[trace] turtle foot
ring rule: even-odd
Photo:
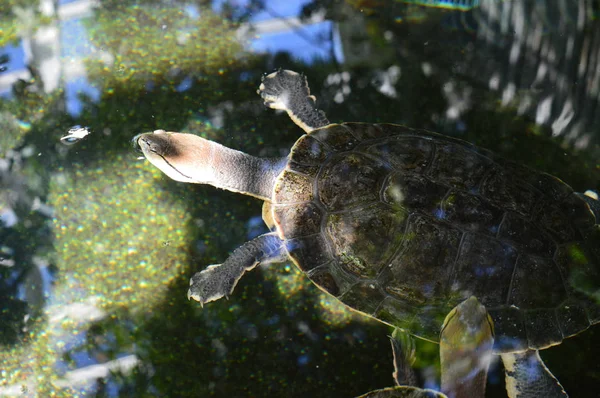
[[[232,293],[237,282],[241,276],[241,273],[236,274],[219,264],[210,265],[204,270],[193,275],[190,281],[190,287],[187,294],[188,299],[193,299],[199,302],[202,306],[206,303],[218,300],[224,297],[228,297]]]
[[[324,113],[316,108],[316,98],[311,95],[305,76],[292,71],[282,69],[262,77],[262,82],[257,91],[264,101],[265,105],[273,109],[285,110],[293,121],[301,128],[308,133],[316,129],[324,127],[330,123]]]
[[[295,96],[302,98],[309,97],[315,102],[315,98],[310,96],[309,90],[306,77],[293,71],[285,70],[279,70],[262,77],[262,82],[257,92],[264,101],[265,105],[273,109],[289,110],[291,106],[290,101]]]

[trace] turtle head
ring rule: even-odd
[[[142,152],[147,160],[171,178],[177,181],[192,183],[214,184],[214,170],[211,164],[214,146],[220,145],[195,135],[157,130],[151,133],[139,134],[133,138],[134,147]]]

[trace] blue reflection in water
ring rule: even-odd
[[[192,78],[188,76],[176,87],[176,91],[181,92],[189,90],[192,87],[193,83]]]
[[[439,208],[435,210],[434,211],[434,216],[439,219],[445,219],[446,217],[446,213],[443,209]]]
[[[247,223],[247,240],[253,239],[267,232],[267,229],[263,221],[262,216],[254,216],[249,219]]]
[[[308,354],[304,354],[300,356],[299,356],[297,360],[297,364],[300,366],[304,366],[308,364],[310,362],[310,358]]]

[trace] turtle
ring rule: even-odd
[[[600,306],[597,300],[600,284],[600,206],[596,197],[579,193],[558,178],[495,155],[490,151],[453,137],[398,124],[345,122],[332,124],[317,106],[304,75],[288,70],[279,70],[263,76],[258,92],[267,107],[284,111],[305,132],[293,145],[288,156],[275,159],[260,159],[195,135],[159,130],[134,136],[134,142],[150,162],[175,181],[206,184],[263,199],[263,218],[270,231],[238,247],[223,264],[212,264],[192,276],[187,296],[203,305],[230,295],[243,274],[260,264],[293,262],[315,285],[351,309],[419,338],[438,343],[443,320],[457,305],[474,295],[487,310],[495,329],[493,352],[501,357],[505,367],[507,391],[510,397],[564,397],[566,392],[540,359],[538,351],[561,343],[566,338],[578,334],[600,321]]]

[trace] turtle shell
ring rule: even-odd
[[[422,338],[436,342],[445,316],[457,304],[474,295],[486,306],[495,324],[495,350],[505,352],[546,348],[582,331],[600,320],[600,307],[590,297],[600,285],[599,258],[600,236],[594,215],[585,200],[559,179],[500,158],[490,152],[460,140],[425,131],[396,125],[349,123],[331,125],[302,136],[292,148],[287,167],[277,180],[272,205],[273,219],[293,261],[319,287],[353,309]]]

